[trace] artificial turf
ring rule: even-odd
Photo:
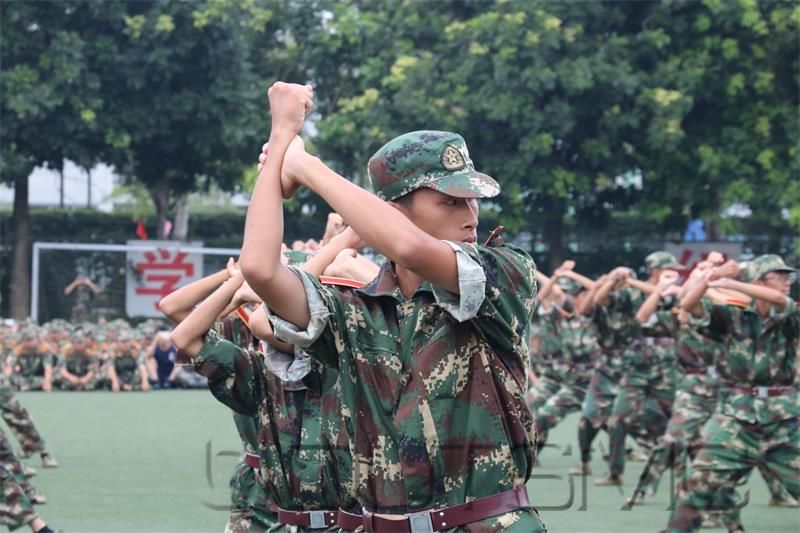
[[[37,507],[40,513],[55,529],[67,532],[222,532],[227,519],[230,499],[228,481],[241,447],[230,412],[206,391],[154,391],[146,393],[21,393],[18,399],[28,409],[61,468],[50,470],[42,469],[36,457],[27,461],[40,472],[32,481],[48,498],[48,504]],[[667,525],[670,477],[666,474],[657,495],[628,511],[622,509],[626,494],[632,489],[643,463],[627,463],[624,487],[595,487],[592,479],[607,472],[600,456],[607,440],[603,433],[597,438],[593,467],[595,475],[586,478],[567,476],[567,470],[578,462],[576,435],[577,415],[572,415],[550,433],[550,447],[544,449],[529,486],[530,497],[551,532],[656,532]],[[759,474],[754,472],[744,490],[749,490],[749,503],[742,511],[747,532],[800,532],[800,510],[768,508],[769,493]]]

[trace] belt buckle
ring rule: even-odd
[[[769,397],[768,392],[769,394],[769,387],[761,386],[757,386],[759,387],[755,387],[757,397],[762,398],[767,398]]]
[[[433,525],[430,511],[422,511],[422,512],[406,514],[409,524],[410,533],[434,533]]]
[[[325,516],[326,515],[325,511],[309,511],[310,521],[309,527],[313,529],[321,529],[327,527]]]

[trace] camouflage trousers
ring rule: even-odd
[[[591,461],[591,446],[599,430],[605,425],[618,390],[619,371],[605,365],[595,368],[590,379],[588,390],[581,409],[582,415],[578,425],[578,438],[581,455],[581,461],[587,463]]]
[[[781,480],[790,494],[796,498],[800,497],[800,418],[796,417],[769,424],[750,424],[721,413],[715,413],[703,430],[702,444],[678,488],[677,504],[671,516],[667,530],[675,532],[694,531],[698,529],[702,520],[701,512],[712,510],[719,491],[731,492],[757,466],[761,464]],[[731,513],[738,519],[739,508]]]
[[[33,521],[36,517],[33,507],[23,487],[18,483],[17,479],[4,465],[0,464],[0,488],[2,491],[3,497],[0,503],[0,524],[5,525],[12,531]]]
[[[32,496],[35,492],[35,490],[28,480],[24,473],[22,464],[15,454],[12,446],[5,433],[0,429],[0,463],[13,477],[23,490],[28,497]]]
[[[0,410],[2,410],[2,417],[10,428],[20,444],[23,454],[27,456],[36,453],[42,453],[45,449],[45,444],[26,409],[21,406],[14,391],[9,387],[0,387]]]
[[[14,375],[11,380],[15,389],[19,391],[37,391],[42,390],[43,386],[45,380],[43,376],[34,375],[30,376]]]
[[[530,399],[528,402],[528,406],[532,413],[536,413],[538,409],[544,405],[549,399],[557,393],[563,384],[563,380],[559,378],[554,374],[550,373],[545,373],[539,377],[538,381],[529,389],[528,395]]]
[[[88,391],[99,390],[100,384],[103,379],[102,374],[98,373],[85,384],[80,386],[74,385],[68,381],[60,378],[54,381],[54,388],[66,391]]]
[[[269,511],[266,492],[257,480],[254,469],[242,461],[236,467],[230,481],[232,504],[230,517],[225,529],[225,533],[256,533],[277,531],[283,525],[278,522],[276,513]]]
[[[537,433],[537,449],[540,450],[545,446],[549,429],[553,428],[570,413],[580,411],[586,396],[590,377],[586,376],[579,376],[576,380],[563,384],[535,413],[535,426]]]
[[[638,366],[630,370],[624,377],[618,394],[614,401],[607,425],[609,436],[609,469],[612,476],[621,476],[624,470],[626,452],[625,447],[626,436],[638,425],[637,440],[646,447],[651,448],[665,431],[672,412],[672,406],[675,396],[674,382],[666,377],[661,364],[652,364],[649,369]]]

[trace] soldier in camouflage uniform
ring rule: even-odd
[[[608,422],[609,444],[609,476],[595,480],[596,485],[621,485],[625,461],[625,438],[631,427],[642,419],[648,398],[655,401],[661,416],[656,418],[656,426],[649,437],[654,440],[663,433],[670,415],[674,398],[674,364],[675,356],[674,345],[675,323],[671,321],[656,322],[653,308],[646,313],[648,320],[655,319],[651,322],[646,322],[642,311],[644,307],[644,301],[635,317],[640,326],[637,336],[624,352],[625,368],[620,384],[620,390],[614,402]],[[676,304],[675,290],[668,294],[668,290],[675,289],[679,274],[685,267],[677,262],[673,255],[662,251],[649,254],[645,259],[645,264],[651,274],[648,282],[633,285],[643,291],[649,291],[650,304],[662,313],[671,313]],[[634,284],[633,278],[627,278],[628,284]],[[662,292],[656,287],[661,282]]]
[[[679,486],[677,503],[669,522],[668,531],[695,531],[701,523],[701,511],[711,509],[719,490],[731,490],[748,475],[756,464],[761,463],[780,478],[793,498],[800,497],[800,405],[797,400],[797,346],[800,335],[800,320],[796,304],[788,297],[793,271],[778,255],[767,255],[756,258],[751,265],[756,281],[752,284],[734,281],[718,269],[713,270],[682,300],[682,307],[693,314],[693,322],[724,343],[717,367],[720,378],[720,401],[714,415],[704,429],[702,446],[690,466],[686,477]],[[700,299],[708,287],[744,293],[747,299],[740,303],[712,304]]]
[[[463,139],[454,133],[431,131],[412,132],[390,141],[370,159],[368,170],[377,197],[339,176],[303,151],[297,135],[311,101],[311,89],[277,82],[269,91],[273,123],[267,156],[248,210],[241,264],[248,282],[271,308],[275,337],[299,346],[312,357],[338,370],[344,405],[354,416],[354,457],[366,530],[377,531],[440,530],[476,532],[517,531],[529,533],[544,530],[537,514],[529,504],[525,490],[536,453],[532,416],[524,403],[530,323],[536,297],[535,266],[525,251],[494,241],[488,246],[477,245],[477,198],[495,196],[500,188],[494,180],[475,171]],[[361,289],[324,286],[315,278],[280,264],[282,229],[281,194],[291,193],[298,183],[319,194],[370,245],[388,258],[376,279]],[[482,497],[481,505],[462,505]]]
[[[144,356],[145,352],[141,342],[132,338],[132,332],[123,331],[115,342],[110,343],[109,350],[104,366],[111,390],[115,392],[124,391],[148,391],[150,387]]]
[[[241,415],[255,419],[257,432],[255,442],[247,438],[246,449],[259,458],[258,473],[266,490],[265,508],[253,510],[252,486],[240,486],[246,478],[239,476],[232,482],[238,493],[234,495],[234,508],[228,531],[258,531],[257,525],[269,531],[299,532],[314,529],[336,530],[337,509],[340,503],[334,482],[333,453],[322,439],[320,396],[322,389],[333,387],[325,381],[336,374],[331,372],[328,377],[316,374],[317,379],[309,373],[303,381],[282,381],[268,370],[271,354],[261,355],[251,348],[244,348],[226,339],[213,328],[202,335],[203,327],[225,308],[244,280],[237,272],[175,328],[171,337],[174,344],[193,360],[196,369],[209,377],[209,389],[215,397]],[[251,505],[249,511],[242,509],[242,498]],[[226,329],[235,327],[234,323],[224,323]],[[243,424],[236,424],[242,429],[246,429]]]
[[[578,438],[581,456],[581,464],[570,470],[571,474],[586,475],[591,473],[591,450],[593,441],[600,429],[605,427],[619,388],[618,383],[622,376],[623,356],[625,349],[637,336],[639,329],[634,317],[635,313],[642,301],[642,296],[640,291],[626,285],[626,280],[634,275],[628,267],[618,267],[608,274],[600,278],[590,292],[591,300],[581,307],[581,312],[590,315],[597,329],[597,341],[600,348],[600,354],[595,363],[587,394],[582,406],[582,414],[578,427]]]
[[[0,373],[0,409],[2,416],[21,446],[20,457],[29,457],[36,453],[40,454],[43,467],[48,468],[56,468],[58,464],[54,457],[46,451],[45,443],[28,412],[20,403],[11,384],[10,370],[16,366],[16,356],[11,356],[7,361],[6,371]],[[26,344],[31,341],[35,342],[38,337],[35,332],[30,330],[22,334]]]
[[[85,331],[79,329],[72,334],[70,341],[63,346],[55,372],[56,376],[54,384],[62,390],[94,390],[100,378],[101,355],[97,351],[94,341],[88,337]]]
[[[563,370],[560,329],[559,324],[562,320],[560,308],[555,305],[546,305],[540,301],[536,307],[531,325],[531,346],[536,347],[531,351],[537,355],[531,358],[531,368],[536,378],[529,390],[527,396],[528,408],[534,413],[559,391],[564,383],[564,374]]]
[[[589,295],[589,290],[595,285],[592,281],[573,272],[574,262],[570,261],[555,271],[552,277],[546,280],[540,292],[540,299],[545,299],[557,284],[561,296],[558,303],[554,304],[560,318],[555,324],[560,341],[559,345],[565,380],[561,387],[534,412],[538,439],[537,446],[539,450],[545,445],[548,430],[553,428],[570,413],[579,411],[585,398],[591,376],[592,360],[598,350],[595,327],[591,320],[575,311]]]
[[[11,444],[4,431],[0,430],[0,465],[8,471],[23,490],[30,501],[35,504],[42,504],[46,503],[46,499],[44,495],[37,491],[30,482],[28,478],[35,474],[35,470],[25,467],[16,455]]]
[[[6,360],[6,366],[11,378],[12,385],[19,391],[42,390],[49,392],[52,388],[53,370],[53,355],[54,345],[49,340],[44,338],[40,329],[33,327],[29,327],[22,330],[21,334],[15,346],[10,347],[9,354]]]

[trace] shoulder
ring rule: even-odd
[[[457,247],[462,250],[479,264],[486,274],[487,283],[502,289],[515,290],[522,286],[531,286],[535,284],[536,265],[529,253],[517,246],[511,244],[489,245],[477,245],[466,243],[453,243]]]

